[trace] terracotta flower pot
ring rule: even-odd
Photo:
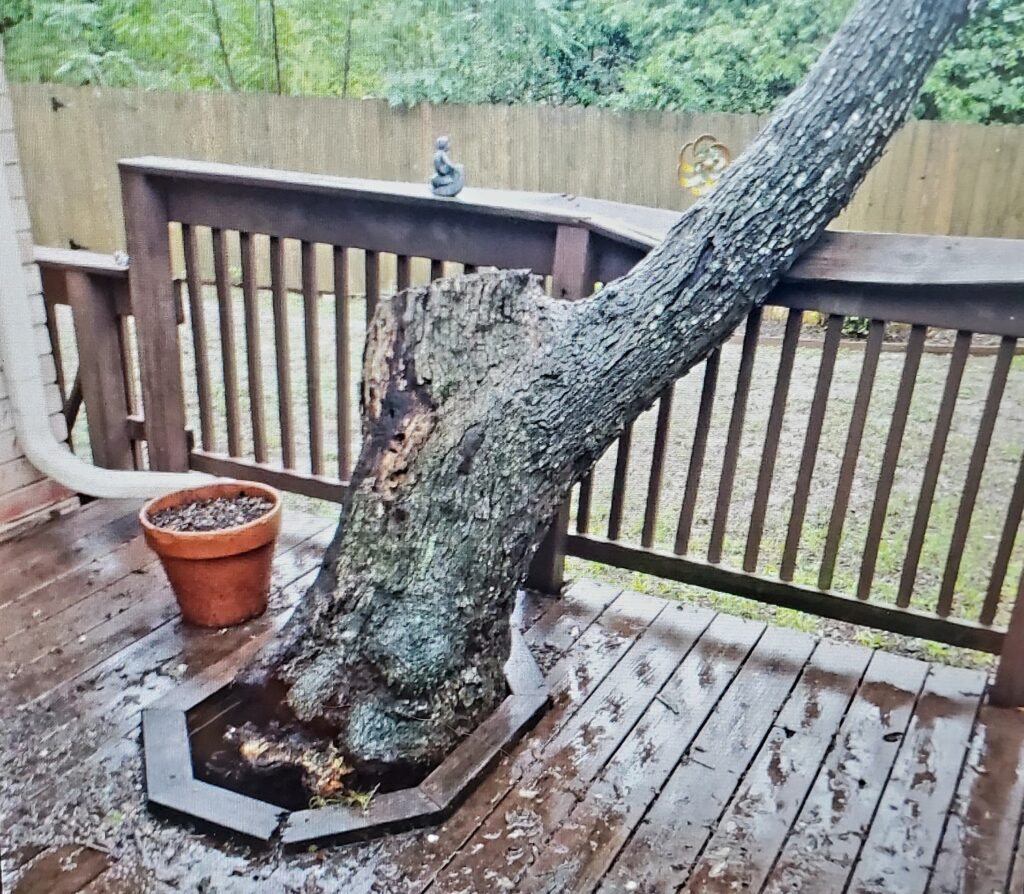
[[[140,518],[147,544],[157,553],[176,596],[183,617],[187,622],[204,627],[222,627],[239,624],[263,613],[267,607],[275,545],[280,530],[282,510],[280,494],[272,488],[261,484],[237,481],[220,481],[209,485],[181,491],[152,500],[141,509]],[[155,526],[150,520],[151,515],[162,510],[218,498],[241,496],[259,496],[272,501],[273,507],[266,515],[246,524],[214,531],[181,532]]]

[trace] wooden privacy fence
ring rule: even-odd
[[[609,487],[595,471],[580,483],[533,565],[533,583],[557,589],[565,554],[838,619],[1005,655],[994,696],[1004,702],[1024,703],[1024,583],[1009,578],[1024,505],[1024,467],[1018,427],[1010,429],[1016,480],[1000,482],[1000,503],[979,510],[1000,521],[980,604],[965,601],[960,586],[961,559],[977,516],[981,482],[992,457],[993,436],[1007,412],[1003,393],[1022,373],[1014,351],[1024,332],[1024,255],[1013,241],[833,233],[794,267],[768,300],[784,318],[773,379],[756,372],[764,313],[756,309],[747,320],[730,395],[723,385],[724,348],[663,394],[653,412],[651,445],[637,466],[637,424],[627,424],[616,446]],[[144,419],[139,417],[121,287],[83,287],[83,264],[66,272],[103,309],[82,316],[82,384],[96,456],[106,466],[135,466],[141,440],[154,470],[197,470],[261,480],[296,493],[336,501],[344,494],[358,436],[355,391],[365,322],[386,290],[380,273],[386,256],[395,271],[394,289],[476,267],[530,268],[559,296],[577,300],[629,270],[670,227],[676,213],[562,196],[468,189],[457,201],[436,199],[419,185],[352,180],[145,157],[120,164],[130,260],[128,279]],[[976,336],[985,351],[983,408],[969,439],[967,467],[934,591],[921,586],[922,559],[959,393]],[[901,492],[899,463],[925,356],[943,363],[941,394],[929,430],[908,537],[898,547],[901,572],[890,598],[879,592],[876,575],[882,551],[893,562],[885,524],[895,495]],[[831,510],[818,542],[808,534],[808,506],[834,396],[834,380],[851,322],[865,332],[837,469],[827,477]],[[881,445],[856,577],[838,575],[837,562],[859,488],[858,465],[869,440]],[[678,482],[665,480],[674,400],[694,394],[695,416]],[[891,405],[875,408],[879,364],[893,357],[900,365]],[[771,395],[763,432],[750,444],[750,394],[764,383]],[[301,261],[301,294],[286,290],[283,257],[293,242]],[[801,348],[805,312],[822,315],[825,336],[811,348]],[[787,408],[798,385],[808,392],[806,416],[793,433]],[[183,244],[185,293],[179,300],[171,254],[175,239]],[[724,440],[712,458],[708,435],[716,412],[728,418]],[[766,518],[785,513],[784,535],[777,544],[765,542]],[[120,395],[94,425],[94,404],[103,394]],[[899,355],[886,352],[896,322],[905,334]],[[261,290],[253,273],[260,262],[270,270],[270,290]],[[325,263],[335,286],[329,296],[316,288]],[[94,264],[93,276],[101,281],[125,275]],[[730,549],[738,520],[743,523],[742,549]],[[186,411],[194,381],[195,434]],[[608,499],[598,518],[594,511],[600,486]],[[356,266],[366,294],[352,294]],[[808,349],[816,360],[810,372],[801,363]],[[61,270],[51,257],[46,283]],[[635,529],[624,523],[631,513],[643,518]],[[72,297],[77,322],[85,299]],[[214,269],[203,270],[203,245]],[[796,445],[783,470],[780,455]],[[881,417],[885,434],[870,434]],[[698,510],[710,488],[712,505]],[[178,342],[183,318],[189,336]]]
[[[451,135],[455,157],[466,164],[468,183],[509,189],[560,192],[680,210],[695,200],[675,182],[679,147],[704,133],[713,133],[737,155],[765,124],[768,116],[541,106],[419,104],[413,108],[393,107],[381,100],[207,92],[185,93],[38,84],[10,85],[35,237],[39,243],[111,251],[124,246],[116,160],[150,154],[350,176],[425,182],[430,174],[434,140],[441,134]],[[899,132],[836,224],[839,229],[1024,238],[1024,128],[913,120]]]

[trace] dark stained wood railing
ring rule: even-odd
[[[128,320],[131,313],[127,269],[109,256],[90,252],[38,247],[35,256],[41,275],[47,312],[47,319],[69,430],[74,427],[79,404],[84,404],[88,417],[93,463],[112,469],[137,469],[141,461],[141,444],[131,437],[130,419],[139,412],[134,380],[134,356],[131,349]],[[70,306],[79,361],[79,368],[72,387],[67,389],[65,378],[65,360],[62,354],[55,310],[61,304]]]
[[[639,447],[637,425],[627,424],[616,446],[610,493],[598,512],[596,472],[578,484],[535,559],[530,584],[552,591],[560,588],[566,555],[885,630],[1005,654],[995,693],[1005,703],[1024,703],[1024,608],[1005,591],[1024,510],[1024,457],[1006,502],[983,605],[973,618],[959,602],[958,575],[1004,397],[1024,323],[1024,252],[1008,240],[957,239],[830,233],[785,278],[768,300],[785,321],[781,337],[762,337],[762,310],[752,312],[743,332],[736,374],[723,379],[723,348],[659,397],[650,449]],[[577,301],[628,270],[665,234],[676,213],[566,197],[468,189],[457,201],[434,199],[419,185],[360,181],[160,159],[138,159],[120,165],[129,234],[131,307],[137,332],[149,465],[163,470],[193,469],[260,480],[299,494],[336,501],[345,493],[357,431],[352,362],[362,344],[352,311],[362,302],[366,321],[393,290],[453,272],[488,267],[529,268],[547,280],[552,294]],[[973,335],[996,336],[977,351],[995,357],[936,594],[919,588],[923,549]],[[881,600],[875,578],[924,355],[942,351],[947,365],[894,597]],[[845,430],[820,543],[807,533],[810,499],[818,480],[841,350],[863,351]],[[888,414],[855,584],[836,590],[837,573],[870,420]],[[698,402],[678,499],[666,491],[675,410],[691,391]],[[767,392],[763,435],[751,446],[752,395],[758,382],[759,354],[771,343],[779,362]],[[794,435],[789,404],[803,351],[818,357],[805,418]],[[873,409],[881,357],[893,348],[903,354],[892,408]],[[179,345],[172,258],[181,242],[191,335]],[[795,470],[785,523],[777,524],[779,462],[797,436]],[[196,444],[191,443],[181,369],[190,356],[195,369]],[[713,416],[727,420],[721,454],[709,456]],[[864,318],[867,338],[853,343],[842,332],[850,318]],[[803,324],[807,311],[822,315],[824,338],[807,337]],[[905,345],[886,342],[889,324],[909,326]],[[205,316],[217,308],[220,336],[213,351]],[[932,328],[956,331],[951,345],[928,340]],[[115,418],[92,436],[117,440]],[[765,537],[772,517],[782,540]],[[129,406],[113,415],[136,416]]]

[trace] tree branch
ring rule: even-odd
[[[238,86],[232,70],[227,50],[225,41],[222,21],[216,0],[210,0],[211,8],[216,30],[220,52],[229,82],[232,91],[237,92]]]
[[[275,0],[269,0],[271,15],[271,22],[273,53],[276,77],[276,93],[281,96],[283,90],[278,29],[277,22],[277,13]]]
[[[379,306],[368,332],[364,377],[364,441],[336,535],[318,579],[289,623],[282,647],[264,666],[289,688],[288,701],[299,721],[326,720],[349,752],[363,761],[428,766],[441,757],[503,698],[511,607],[532,555],[573,483],[588,471],[617,435],[671,383],[723,341],[842,208],[904,118],[928,69],[971,7],[971,0],[862,0],[801,87],[710,194],[686,213],[663,243],[626,276],[581,303],[563,302],[543,295],[534,279],[514,270],[470,275],[408,291]]]
[[[818,237],[850,199],[897,129],[903,124],[925,76],[974,5],[973,0],[864,0],[854,10],[806,78],[712,192],[687,211],[665,239],[633,271],[576,308],[574,324],[567,329],[560,347],[567,350],[588,332],[604,333],[602,350],[573,354],[565,373],[575,378],[574,407],[564,416],[593,419],[593,429],[577,439],[567,430],[581,475],[611,443],[626,423],[652,404],[662,389],[704,358],[764,299],[789,267]]]
[[[355,0],[349,0],[343,62],[343,75],[341,96],[346,97],[348,92],[352,45],[352,37],[354,10],[354,6]]]

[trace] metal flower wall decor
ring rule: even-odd
[[[680,150],[677,169],[679,185],[698,197],[706,193],[715,186],[721,174],[733,159],[731,153],[726,145],[710,134],[705,134],[686,144]]]

